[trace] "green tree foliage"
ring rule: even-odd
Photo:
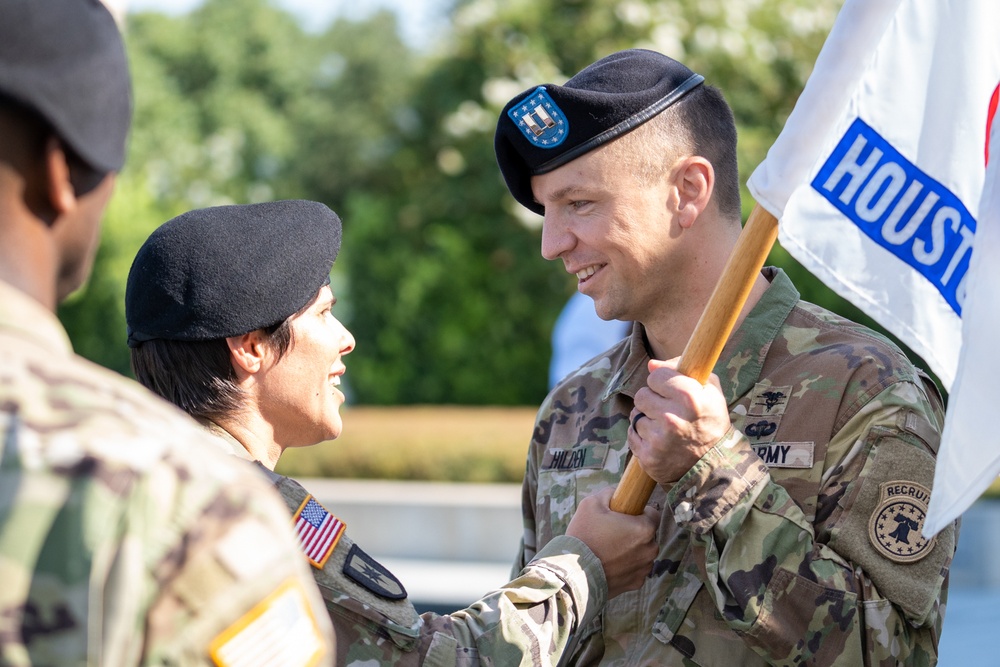
[[[740,3],[704,0],[472,0],[458,3],[452,13],[452,37],[415,90],[410,104],[420,122],[397,133],[400,147],[385,166],[393,176],[376,192],[357,192],[348,200],[345,261],[356,308],[350,322],[360,344],[352,359],[351,382],[362,402],[407,403],[432,402],[534,404],[544,396],[551,326],[574,285],[558,263],[547,263],[539,257],[539,218],[520,209],[506,193],[492,154],[492,136],[500,108],[511,96],[541,82],[560,83],[587,64],[615,50],[636,46],[657,49],[683,60],[725,91],[734,106],[743,139],[740,157],[745,178],[760,160],[790,111],[833,20],[839,0],[760,0]]]
[[[624,47],[650,47],[682,60],[724,91],[735,111],[740,132],[740,164],[744,180],[764,156],[794,104],[842,0],[459,0],[453,4],[449,33],[429,50],[416,53],[401,41],[394,15],[384,11],[360,22],[337,21],[322,33],[307,31],[288,14],[267,0],[207,0],[186,16],[132,15],[126,33],[135,84],[135,118],[128,163],[106,220],[104,239],[90,283],[59,311],[80,353],[123,373],[128,372],[123,305],[125,277],[138,246],[158,224],[187,209],[215,204],[301,197],[325,201],[344,218],[345,242],[333,276],[339,315],[354,333],[359,345],[348,361],[349,395],[363,404],[438,403],[532,405],[544,397],[551,326],[574,285],[561,266],[540,258],[540,218],[519,208],[506,192],[493,156],[492,137],[500,108],[512,96],[540,82],[560,83],[593,60]],[[776,247],[772,260],[790,271],[808,299],[858,316]],[[745,194],[744,213],[753,205]]]
[[[130,15],[125,35],[133,76],[135,112],[127,162],[105,220],[102,242],[89,283],[60,308],[60,315],[79,353],[119,372],[129,374],[123,309],[126,276],[135,253],[151,231],[168,219],[191,208],[304,196],[332,203],[342,199],[348,183],[356,180],[361,187],[378,182],[365,177],[381,172],[378,165],[392,149],[377,154],[369,148],[386,138],[386,118],[369,114],[371,104],[390,95],[381,91],[407,80],[412,58],[398,36],[393,15],[383,12],[362,23],[336,23],[326,35],[307,32],[288,13],[263,0],[208,0],[190,15],[170,17],[153,13]],[[326,172],[316,171],[314,155],[323,155]],[[348,122],[340,111],[351,114],[358,122]],[[372,155],[366,163],[359,162],[364,154]]]

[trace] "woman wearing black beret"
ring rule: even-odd
[[[543,550],[514,580],[461,612],[445,616],[416,613],[401,582],[349,539],[345,525],[295,481],[272,472],[277,460],[287,447],[308,446],[338,437],[343,427],[339,410],[345,399],[338,385],[356,340],[332,313],[335,302],[328,275],[341,246],[341,223],[336,214],[322,204],[302,200],[192,210],[164,224],[142,246],[131,268],[126,291],[126,315],[133,368],[139,381],[199,420],[231,454],[255,462],[272,481],[292,513],[292,523],[327,606],[337,634],[338,665],[361,660],[370,665],[476,663],[538,665],[556,664],[574,632],[595,617],[608,598],[641,585],[655,553],[653,514],[631,517],[609,512],[610,491],[582,502],[568,533]]]

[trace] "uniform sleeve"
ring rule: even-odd
[[[289,526],[287,512],[271,486],[251,468],[231,458],[206,456],[196,474],[178,475],[169,465],[158,468],[136,489],[123,537],[115,554],[106,592],[108,615],[114,617],[135,598],[138,568],[146,568],[149,605],[141,664],[229,665],[241,663],[241,656],[260,655],[264,663],[304,665],[333,665],[334,634],[325,607]],[[111,617],[106,627],[123,627]],[[128,664],[114,659],[106,664]]]
[[[509,665],[556,665],[566,648],[574,631],[593,620],[606,602],[607,586],[601,562],[582,541],[570,536],[558,536],[545,546],[512,581],[465,609],[447,616],[423,614],[422,642],[428,655],[423,664],[454,664],[455,657],[472,661],[481,657],[484,664]]]
[[[816,520],[811,523],[783,487],[775,483],[742,434],[733,429],[667,492],[676,522],[691,534],[695,552],[706,576],[706,588],[726,622],[754,650],[774,665],[933,664],[936,660],[949,566],[955,550],[955,524],[929,542],[919,533],[930,489],[941,420],[938,409],[914,383],[899,382],[884,390],[864,407],[834,436],[828,451],[842,453],[836,461],[827,460]]]
[[[533,452],[536,445],[533,440],[527,460],[526,469],[522,485],[522,503],[523,532],[518,552],[515,558],[511,574],[512,577],[516,576],[535,556],[537,552],[537,538],[535,516],[538,474],[537,462]]]

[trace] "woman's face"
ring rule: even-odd
[[[273,427],[275,441],[283,448],[311,445],[339,437],[343,426],[339,411],[346,398],[339,388],[341,375],[346,371],[342,357],[354,349],[355,341],[352,335],[333,315],[332,308],[336,301],[329,286],[324,286],[306,308],[290,318],[291,340],[288,350],[258,378],[260,385],[259,404],[262,415]]]

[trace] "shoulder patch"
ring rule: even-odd
[[[209,646],[209,653],[214,663],[220,667],[238,667],[262,665],[279,665],[285,667],[312,667],[320,663],[327,655],[327,648],[306,600],[305,593],[298,580],[292,579],[282,585],[214,639]]]
[[[936,538],[926,539],[922,532],[928,508],[930,491],[922,485],[907,481],[894,481],[880,484],[880,500],[871,517],[869,525],[869,537],[878,552],[885,557],[896,562],[906,563],[920,560],[932,551]]]
[[[355,544],[351,549],[345,561],[343,569],[344,574],[367,590],[383,598],[393,600],[401,600],[406,598],[407,594],[402,584],[394,575]]]
[[[335,516],[330,513],[310,495],[306,496],[293,517],[293,525],[301,547],[311,565],[321,570],[346,529],[346,524]]]

